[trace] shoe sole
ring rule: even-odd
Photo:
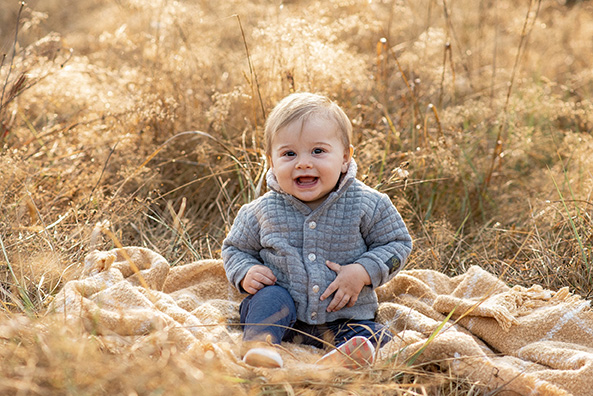
[[[271,368],[282,368],[283,364],[283,361],[281,357],[276,351],[268,349],[262,348],[252,348],[244,355],[243,360],[246,364],[256,367]]]
[[[327,354],[317,361],[318,364],[327,365],[340,366],[348,368],[357,368],[366,366],[372,364],[374,360],[374,356],[375,348],[365,337],[357,336],[350,339],[340,346]]]

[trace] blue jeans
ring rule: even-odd
[[[370,320],[356,320],[342,319],[320,325],[311,325],[296,319],[296,308],[293,300],[288,291],[280,286],[275,285],[264,287],[255,294],[247,297],[240,303],[240,316],[243,329],[243,341],[264,341],[270,335],[272,343],[278,344],[282,341],[294,342],[322,348],[328,343],[337,347],[355,336],[363,336],[369,339],[374,346],[383,346],[394,336],[385,326]]]

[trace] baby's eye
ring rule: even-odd
[[[284,156],[292,157],[296,155],[297,154],[293,151],[287,151],[283,153],[283,157]]]
[[[325,150],[320,148],[316,148],[313,150],[313,154],[323,154],[321,153],[325,152]]]

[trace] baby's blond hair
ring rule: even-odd
[[[341,140],[347,150],[350,147],[352,139],[352,125],[349,118],[341,108],[335,103],[325,96],[317,94],[303,92],[290,94],[279,102],[274,108],[266,121],[264,134],[265,152],[268,157],[271,157],[271,145],[273,137],[277,134],[279,130],[294,122],[299,122],[303,123],[315,116],[335,121],[341,133]]]

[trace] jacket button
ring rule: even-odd
[[[309,224],[309,228],[311,229],[315,229],[316,227],[316,223],[315,221],[311,221]]]
[[[309,261],[315,261],[316,257],[316,255],[312,253],[311,252],[308,256]]]
[[[319,291],[319,287],[318,285],[314,285],[312,288],[313,293],[318,293]]]
[[[317,315],[317,314],[316,312],[312,312],[311,315],[311,319],[314,319],[312,320],[316,319]]]

